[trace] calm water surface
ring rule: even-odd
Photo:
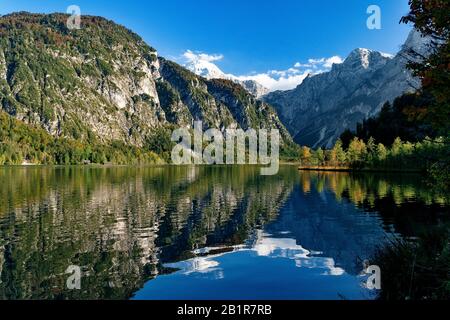
[[[257,167],[217,167],[87,168],[73,167],[51,168],[0,168],[0,299],[294,299],[374,299],[376,293],[365,288],[366,277],[361,275],[363,261],[370,258],[375,250],[394,237],[413,238],[419,230],[440,222],[448,210],[444,200],[432,194],[419,176],[354,175],[343,173],[299,173],[294,166],[282,167],[278,176],[262,177]],[[71,264],[82,268],[81,290],[68,290],[65,283],[70,275],[64,272]]]

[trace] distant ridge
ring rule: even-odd
[[[283,123],[285,124],[297,143],[313,147],[325,146],[330,148],[344,130],[355,128],[357,123],[378,113],[385,102],[390,101],[406,92],[414,91],[420,87],[420,81],[414,78],[406,66],[411,57],[409,53],[410,49],[426,54],[429,49],[429,39],[423,37],[413,29],[402,49],[395,57],[379,52],[361,48],[353,50],[342,64],[334,65],[331,71],[308,77],[303,83],[293,90],[270,93],[262,99],[273,105],[277,110]]]

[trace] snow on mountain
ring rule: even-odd
[[[209,80],[214,79],[224,79],[231,80],[239,84],[251,94],[258,98],[268,93],[269,89],[265,88],[264,86],[253,80],[242,80],[235,76],[231,74],[226,74],[215,64],[212,62],[221,59],[220,55],[213,56],[205,54],[197,54],[187,51],[184,55],[188,62],[183,65],[192,72]]]
[[[420,81],[412,75],[406,66],[411,59],[410,49],[423,55],[429,52],[429,39],[423,37],[414,29],[410,34],[402,50],[395,56],[361,48],[353,50],[342,64],[334,64],[331,71],[308,77],[295,90],[273,92],[265,96],[264,100],[276,108],[282,120],[298,144],[314,147],[324,146],[331,147],[345,129],[354,129],[357,123],[378,113],[385,102],[390,101],[408,91],[415,91],[420,85]]]
[[[258,73],[253,73],[246,75],[239,75],[227,74],[220,69],[215,62],[222,59],[223,55],[212,55],[188,50],[183,55],[183,65],[193,72],[208,79],[226,79],[231,80],[243,86],[249,92],[258,98],[270,92],[281,90],[291,90],[295,88],[305,80],[308,76],[318,74],[329,71],[334,65],[343,63],[342,57],[337,56],[325,57],[313,59],[308,59],[305,63],[297,62],[290,67],[284,70],[270,70],[266,72]]]
[[[197,56],[193,56],[184,66],[189,70],[194,73],[205,78],[210,79],[228,79],[228,76],[216,65],[207,59],[203,59]]]

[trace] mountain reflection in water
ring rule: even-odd
[[[259,299],[372,299],[374,294],[363,287],[362,262],[390,237],[397,236],[413,237],[416,229],[436,223],[448,207],[444,199],[434,196],[416,175],[402,176],[352,175],[344,173],[299,173],[294,166],[282,167],[278,175],[271,177],[260,176],[258,167],[159,167],[137,168],[126,167],[98,168],[65,167],[57,168],[0,168],[0,299],[128,299]],[[83,273],[81,290],[67,290],[65,269],[70,265],[79,265]]]

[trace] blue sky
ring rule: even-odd
[[[45,12],[65,12],[68,6],[74,4],[80,6],[82,14],[101,15],[126,26],[139,34],[163,56],[173,59],[179,59],[188,50],[197,53],[215,54],[221,58],[214,61],[224,72],[240,75],[258,74],[272,70],[289,70],[296,62],[305,63],[310,59],[328,58],[335,56],[345,58],[351,50],[360,47],[378,50],[388,53],[396,53],[400,46],[404,42],[411,27],[399,24],[400,17],[408,12],[408,0],[222,0],[171,0],[145,1],[129,0],[125,1],[83,0],[47,0],[43,1],[27,0],[1,0],[0,5],[0,15],[16,11]],[[366,26],[368,5],[376,4],[381,8],[382,30],[369,30]]]

